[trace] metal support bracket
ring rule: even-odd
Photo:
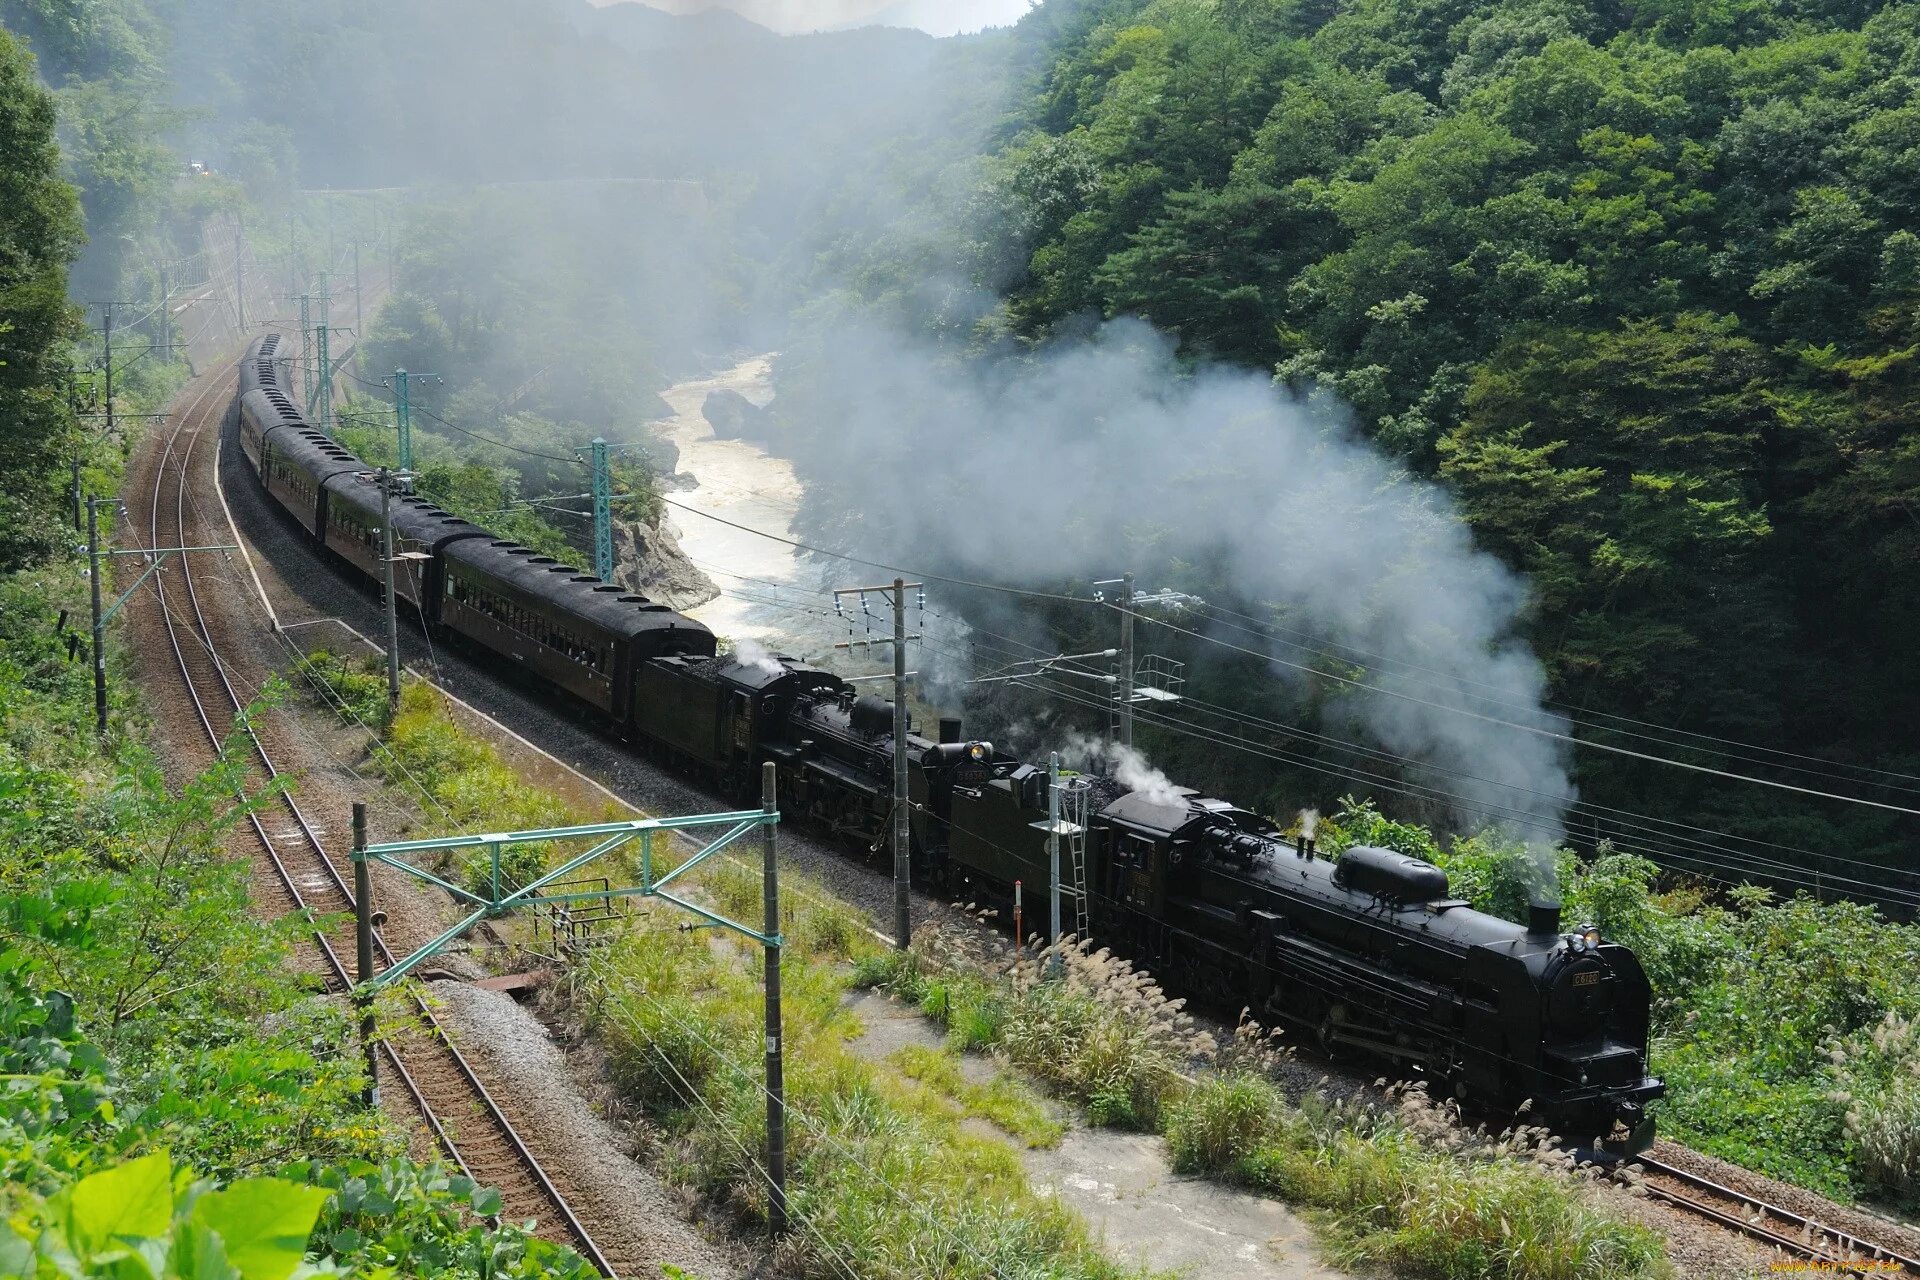
[[[397,981],[446,948],[480,922],[529,907],[616,898],[657,897],[763,946],[783,947],[785,938],[729,919],[664,889],[669,884],[757,829],[776,826],[781,818],[777,810],[749,810],[707,814],[632,820],[562,828],[470,835],[366,845],[353,851],[352,860],[382,864],[447,891],[473,909],[457,923],[372,979],[375,990]],[[499,877],[502,851],[519,844],[595,839],[596,843],[525,885],[503,893]],[[544,893],[582,868],[637,839],[641,845],[641,884],[580,893]],[[464,849],[486,849],[493,865],[488,892],[483,895],[454,884],[409,860],[410,856]],[[724,831],[670,871],[656,878],[653,866],[653,841],[657,832],[722,827]]]
[[[152,549],[126,549],[103,552],[101,556],[142,556],[151,557],[152,561],[131,586],[103,611],[100,621],[103,625],[110,620],[153,574],[162,567],[167,557],[171,555],[201,552],[231,551],[239,549],[236,544],[180,547]]]

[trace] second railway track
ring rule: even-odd
[[[1765,1244],[1786,1258],[1826,1274],[1862,1276],[1899,1276],[1920,1278],[1920,1262],[1855,1235],[1648,1155],[1634,1159],[1644,1175],[1648,1195]]]
[[[501,1190],[504,1217],[537,1220],[542,1234],[574,1247],[606,1276],[617,1273],[560,1189],[423,1001],[413,1000],[413,1022],[382,1048],[383,1069],[409,1100],[441,1151],[475,1181]],[[154,694],[184,714],[180,726],[198,724],[212,756],[237,732],[249,755],[249,786],[265,788],[280,778],[274,727],[241,716],[253,693],[236,686],[233,667],[227,659],[227,624],[218,609],[206,610],[194,572],[196,552],[155,573],[150,599],[180,682]],[[227,530],[203,515],[192,495],[191,464],[207,436],[219,437],[229,400],[234,364],[230,359],[202,378],[202,385],[164,422],[150,491],[130,490],[128,523],[145,534],[147,548],[218,544]],[[292,909],[318,917],[351,915],[353,895],[322,835],[291,793],[283,790],[270,805],[249,815],[248,822]],[[311,940],[329,991],[344,992],[354,984],[344,957],[352,955],[351,926],[329,930],[315,926]],[[382,965],[394,963],[384,939],[376,936],[376,953]],[[631,1274],[643,1260],[624,1259]],[[144,496],[147,510],[134,509]]]

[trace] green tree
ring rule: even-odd
[[[66,299],[66,269],[81,239],[75,190],[61,179],[53,99],[36,81],[33,60],[12,36],[0,29],[0,570],[12,569],[47,551],[54,537],[54,475],[74,428],[64,397],[64,353],[76,321]]]

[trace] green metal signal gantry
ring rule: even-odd
[[[375,1046],[374,994],[402,978],[483,920],[502,916],[522,908],[621,897],[659,898],[761,945],[764,952],[764,1031],[767,1114],[766,1174],[769,1186],[769,1227],[776,1238],[788,1233],[790,1220],[786,1192],[786,1122],[781,981],[782,936],[780,932],[776,831],[780,820],[774,763],[762,767],[761,809],[601,823],[571,827],[368,844],[365,803],[353,804],[353,860],[358,984],[354,993],[367,1072],[369,1103],[377,1102],[378,1061]],[[378,862],[445,891],[473,909],[442,934],[383,971],[374,973],[371,865]],[[733,920],[667,890],[668,886],[757,829],[761,835],[764,913],[760,930]],[[591,840],[595,843],[522,887],[509,890],[502,885],[502,852],[518,844]],[[545,892],[590,863],[638,840],[640,847],[640,885],[571,893]],[[479,848],[490,854],[491,874],[485,895],[456,885],[408,860],[413,856]],[[692,856],[663,874],[655,875],[655,834],[725,828]]]
[[[602,582],[614,582],[614,556],[611,523],[611,503],[612,489],[608,443],[604,437],[594,437],[590,446],[591,487],[595,572]]]
[[[439,888],[472,909],[460,921],[371,980],[375,989],[391,985],[443,950],[481,921],[506,915],[523,908],[619,897],[657,897],[767,947],[784,944],[778,933],[761,932],[666,891],[666,887],[754,830],[779,823],[778,810],[746,810],[720,813],[630,820],[563,828],[469,835],[400,842],[364,844],[364,827],[356,816],[354,861],[380,863]],[[522,887],[507,890],[501,883],[503,852],[516,845],[543,842],[561,842],[593,838],[597,843]],[[543,892],[587,865],[635,841],[640,841],[640,885],[555,895]],[[492,862],[488,893],[481,894],[449,881],[408,860],[411,856],[477,848],[487,851]],[[656,877],[654,869],[654,837],[657,832],[721,827],[726,830],[672,870]]]

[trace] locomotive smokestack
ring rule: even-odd
[[[1549,904],[1536,901],[1529,905],[1528,926],[1529,935],[1538,938],[1550,938],[1559,934],[1561,908],[1556,904]]]
[[[956,716],[943,716],[939,718],[938,740],[939,744],[950,744],[962,742],[963,724],[961,718]]]

